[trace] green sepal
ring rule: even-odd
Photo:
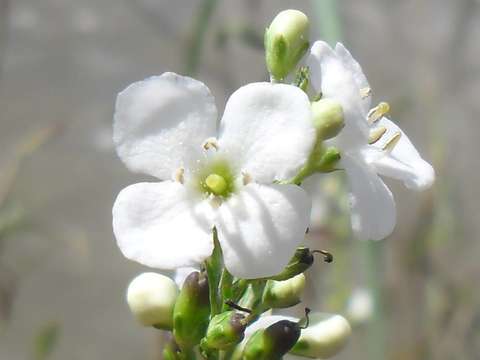
[[[289,263],[281,273],[269,278],[272,280],[283,281],[291,278],[299,274],[304,272],[312,265],[314,261],[314,257],[312,253],[309,248],[305,247],[298,247]]]
[[[242,358],[244,360],[281,360],[284,355],[294,346],[298,339],[301,331],[299,326],[297,323],[286,320],[282,320],[264,329],[257,330],[249,339],[246,344],[243,351]]]
[[[173,323],[174,321],[173,333],[177,343],[181,349],[188,349],[198,344],[205,334],[208,326],[210,313],[209,291],[208,287],[209,283],[207,276],[203,273],[196,272],[192,272],[186,279],[175,304],[173,315]]]
[[[202,341],[202,346],[222,350],[226,350],[234,346],[243,340],[246,326],[245,317],[244,315],[236,311],[227,311],[217,315],[212,318],[208,327],[206,336]]]

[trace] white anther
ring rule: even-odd
[[[385,127],[381,126],[371,130],[369,136],[369,144],[373,144],[380,140],[382,136],[386,133],[387,129]]]
[[[401,132],[397,132],[391,137],[393,138],[389,139],[387,143],[383,146],[382,150],[389,152],[391,152],[398,143],[401,137]]]
[[[182,184],[184,183],[184,175],[185,171],[183,167],[181,168],[179,168],[175,173],[174,180]]]
[[[372,95],[372,91],[370,87],[364,87],[366,88],[361,88],[360,91],[360,95],[362,99],[364,99]]]
[[[384,116],[389,113],[390,109],[390,108],[389,104],[385,102],[381,102],[375,107],[370,110],[367,116],[369,124],[373,124],[379,120]]]
[[[218,145],[217,139],[212,137],[213,138],[209,138],[204,142],[203,147],[205,150],[209,150],[213,148],[213,149],[218,150],[219,146]]]
[[[245,172],[242,172],[242,179],[243,185],[246,185],[252,182],[253,181],[252,176]]]

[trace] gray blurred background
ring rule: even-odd
[[[388,182],[395,193],[399,210],[398,226],[389,240],[371,245],[359,244],[351,238],[343,207],[333,204],[328,222],[312,234],[312,246],[331,249],[337,261],[328,266],[319,261],[311,271],[306,304],[317,310],[347,314],[355,290],[362,289],[373,308],[361,315],[348,347],[335,359],[480,359],[480,293],[479,191],[480,69],[480,0],[347,0],[343,1],[205,0],[0,0],[0,360],[160,359],[159,333],[139,327],[132,319],[124,298],[125,288],[132,277],[145,269],[124,259],[115,244],[111,228],[111,206],[120,189],[145,177],[130,175],[114,153],[111,141],[111,123],[115,94],[132,82],[167,70],[192,75],[209,85],[221,111],[229,94],[245,83],[267,79],[262,50],[263,30],[280,10],[297,7],[311,17],[313,39],[342,40],[362,65],[374,92],[374,101],[390,101],[393,118],[403,127],[425,158],[435,164],[438,179],[433,189],[421,194],[407,192],[397,182]]]

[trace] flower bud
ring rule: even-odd
[[[265,33],[265,41],[266,61],[267,67],[271,75],[277,80],[283,80],[295,67],[307,50],[309,45],[309,20],[305,14],[297,10],[286,10],[279,13],[274,19]]]
[[[298,323],[287,320],[281,320],[266,328],[258,330],[250,337],[243,350],[243,360],[280,360],[295,344],[299,338],[301,330]]]
[[[314,262],[314,258],[312,253],[309,248],[304,247],[300,247],[296,249],[296,250],[294,255],[286,267],[281,273],[269,278],[272,280],[283,281],[291,278],[307,270]]]
[[[301,273],[287,280],[282,281],[268,280],[263,294],[262,301],[263,305],[269,308],[287,308],[295,305],[299,303],[305,287],[306,280],[304,274]]]
[[[208,280],[205,274],[197,272],[192,272],[185,280],[175,305],[173,313],[173,333],[176,341],[182,348],[190,348],[198,344],[205,334],[208,325],[210,312]]]
[[[346,319],[340,315],[317,313],[310,316],[310,324],[307,328],[302,330],[300,337],[296,343],[290,351],[293,354],[305,357],[319,359],[327,359],[337,354],[345,345],[351,333],[351,329],[350,325]]]
[[[174,281],[164,275],[148,272],[138,276],[129,284],[127,292],[127,302],[132,312],[139,322],[145,326],[153,326],[163,329],[171,330],[173,323],[173,308],[178,295],[178,289]]]
[[[202,341],[207,347],[222,350],[227,349],[243,341],[246,324],[243,320],[245,319],[245,316],[238,312],[234,311],[228,311],[217,315],[212,318],[208,327],[206,336]]]
[[[312,103],[312,109],[314,126],[317,131],[317,136],[323,140],[329,139],[335,137],[341,131],[344,126],[344,115],[342,107],[338,102],[330,99],[321,99]]]

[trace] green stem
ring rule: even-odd
[[[197,13],[198,15],[195,21],[195,24],[192,32],[192,36],[187,49],[186,60],[186,69],[185,67],[186,74],[193,75],[197,72],[198,66],[200,63],[206,32],[210,23],[210,19],[219,0],[203,0]]]
[[[373,299],[373,303],[374,309],[371,321],[368,325],[368,348],[369,354],[368,358],[372,360],[382,360],[386,358],[386,329],[384,305],[384,300],[382,288],[384,270],[383,257],[383,244],[380,242],[369,241],[364,244],[365,256],[367,263],[367,277],[368,283]]]

